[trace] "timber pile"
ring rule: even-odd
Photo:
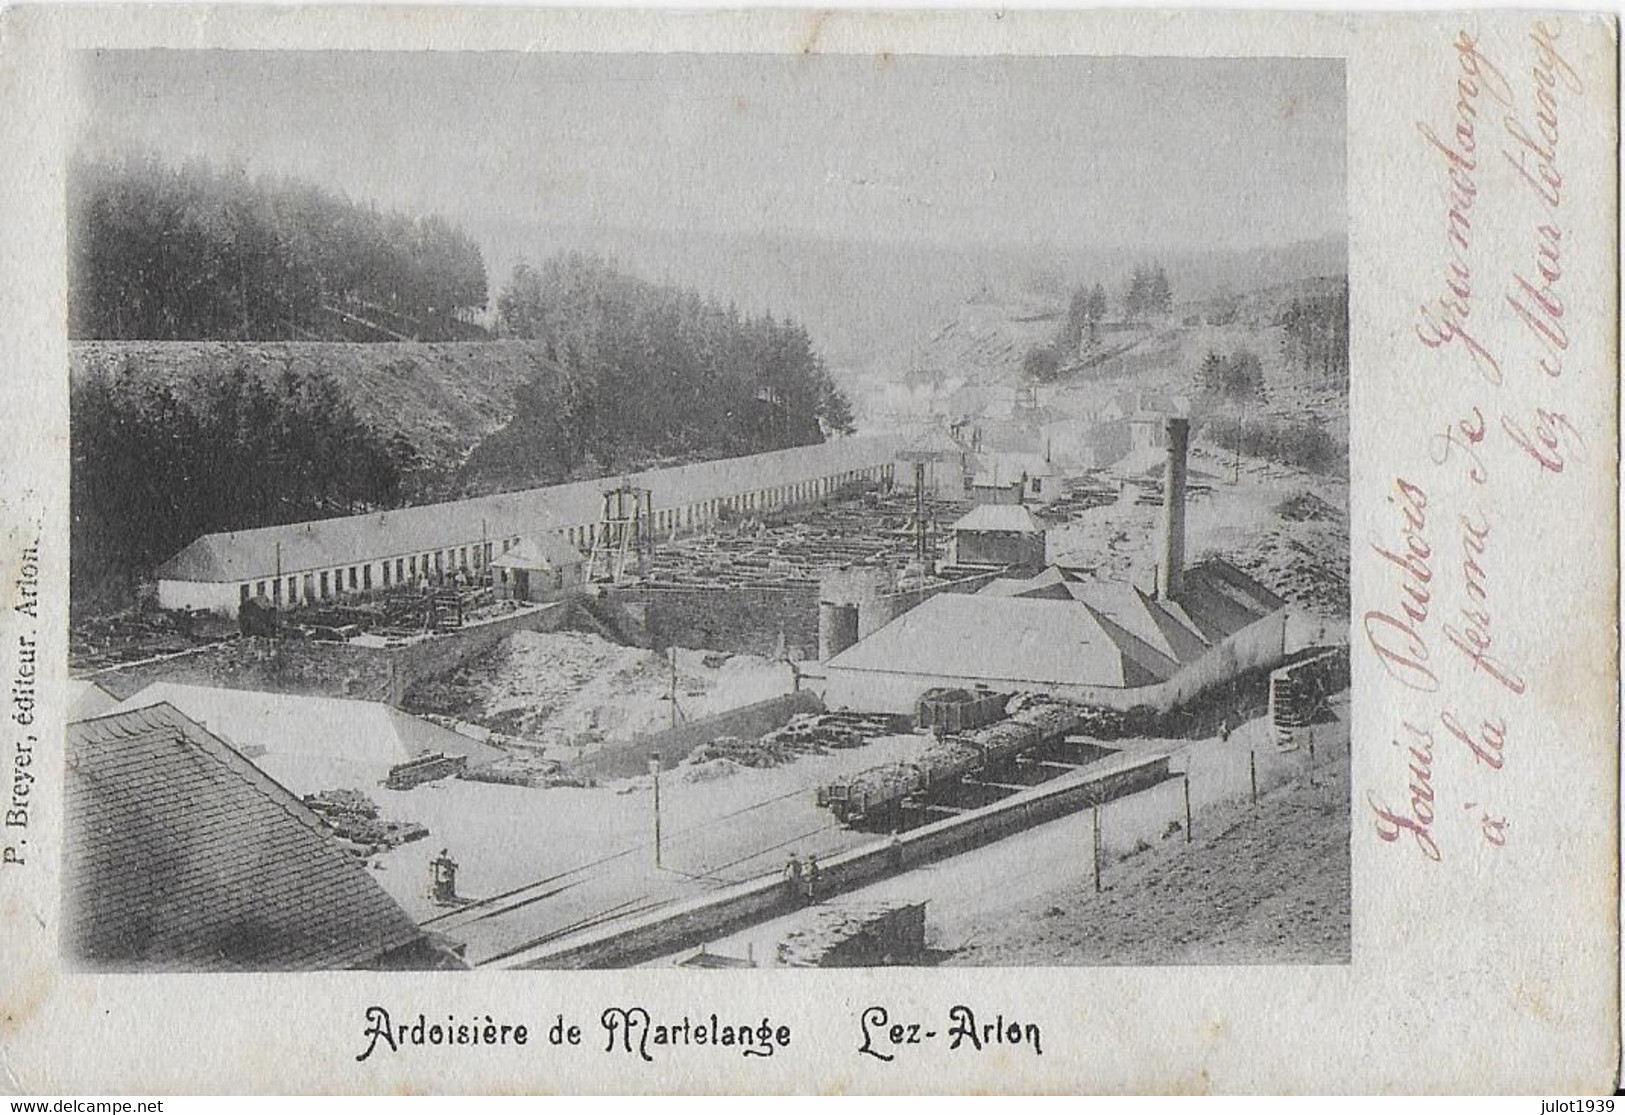
[[[494,762],[463,770],[456,777],[466,781],[538,788],[563,787],[592,787],[598,784],[590,775],[573,774],[559,761],[545,758],[529,749],[516,749]]]
[[[235,624],[202,614],[160,611],[154,608],[134,608],[113,615],[89,617],[75,622],[70,630],[69,645],[70,664],[76,669],[91,669],[179,652],[226,639],[236,634]]]
[[[377,805],[361,792],[346,789],[320,792],[303,797],[303,803],[332,831],[340,838],[365,847],[370,855],[428,836],[428,828],[415,822],[393,822],[381,818]]]
[[[833,750],[859,747],[883,735],[893,734],[896,723],[889,716],[838,712],[797,714],[785,725],[751,741],[731,736],[720,736],[697,747],[683,762],[687,765],[695,765],[723,758],[741,766],[763,768],[781,765],[804,755],[821,755]]]
[[[784,588],[815,584],[821,575],[835,569],[866,564],[894,566],[914,558],[915,499],[906,493],[868,492],[860,498],[811,508],[795,508],[670,542],[656,548],[649,583],[659,586],[738,588],[747,587]],[[969,504],[928,501],[932,540],[939,550],[946,546],[947,526],[963,514]]]
[[[1274,510],[1282,518],[1293,522],[1314,521],[1339,521],[1342,517],[1339,511],[1313,493],[1306,490],[1297,493],[1276,505]]]
[[[817,802],[845,819],[896,803],[906,797],[1012,757],[1021,752],[1060,739],[1076,731],[1079,720],[1077,708],[1039,695],[1022,694],[1011,700],[1009,717],[995,724],[966,733],[932,738],[916,760],[874,767],[818,788]]]

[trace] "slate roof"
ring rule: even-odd
[[[274,576],[279,566],[284,575],[424,552],[488,540],[539,535],[598,522],[604,490],[623,480],[651,490],[654,509],[659,511],[892,463],[902,442],[896,435],[840,438],[819,444],[504,494],[338,518],[202,536],[158,567],[159,580],[198,582],[241,582]]]
[[[957,532],[1003,532],[1029,534],[1045,532],[1044,526],[1025,506],[1018,504],[983,504],[976,507],[951,525],[951,530]]]
[[[1188,568],[1178,600],[1160,600],[1127,583],[1075,581],[1054,566],[1025,582],[1000,578],[975,595],[938,594],[829,660],[827,668],[929,675],[1007,684],[1034,683],[1131,688],[1166,681],[1217,643],[1285,606],[1285,601],[1228,562],[1215,558]]]
[[[168,704],[200,724],[297,796],[331,789],[356,789],[370,794],[395,766],[432,753],[466,756],[476,766],[500,758],[502,751],[380,702],[155,682],[118,705],[121,710]]]
[[[420,930],[359,864],[344,853],[308,809],[241,755],[168,704],[72,723],[66,729],[64,892],[64,950],[90,967],[106,970],[315,970],[376,966],[387,953],[421,943]]]

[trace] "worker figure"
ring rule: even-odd
[[[1221,722],[1219,735],[1221,742],[1228,742],[1231,732],[1230,722],[1227,716]]]
[[[891,832],[888,847],[888,858],[892,869],[899,872],[902,868],[904,860],[903,847],[899,832],[894,828]]]
[[[450,857],[448,849],[442,848],[440,854],[430,862],[431,872],[431,899],[438,904],[449,904],[457,902],[456,884],[457,862]]]
[[[792,903],[800,901],[802,893],[802,877],[803,873],[801,861],[796,853],[792,852],[789,857],[784,873],[787,896]]]
[[[818,899],[817,895],[819,883],[819,876],[820,868],[815,855],[808,855],[805,879],[806,885],[805,897],[809,904],[815,903]]]

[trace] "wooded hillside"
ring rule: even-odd
[[[653,284],[620,272],[608,260],[567,253],[536,267],[519,265],[497,300],[501,328],[507,336],[536,339],[546,356],[541,368],[517,393],[513,421],[474,450],[462,473],[462,487],[480,489],[544,483],[662,460],[731,456],[812,443],[852,430],[852,414],[802,325],[765,315],[751,318],[685,290]]]
[[[299,180],[249,178],[240,170],[219,170],[200,160],[175,168],[149,156],[108,160],[78,157],[68,171],[69,307],[70,335],[76,339],[353,340],[437,340],[484,336],[471,317],[487,305],[486,271],[479,247],[463,231],[438,216],[383,211]]]

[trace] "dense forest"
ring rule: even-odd
[[[416,456],[405,440],[382,436],[358,419],[341,386],[326,376],[285,373],[268,381],[236,367],[191,392],[129,370],[74,380],[70,398],[71,473],[70,484],[72,597],[75,607],[127,601],[138,579],[201,534],[333,516],[401,502],[403,478]]]
[[[487,303],[486,273],[479,247],[459,229],[438,216],[415,217],[362,204],[308,183],[289,179],[250,178],[240,169],[218,170],[198,159],[174,168],[151,156],[114,159],[77,157],[70,162],[67,185],[70,277],[69,334],[76,339],[375,340],[472,338],[484,333],[470,321]]]
[[[1349,349],[1348,287],[1343,282],[1333,292],[1296,299],[1283,310],[1279,322],[1285,329],[1285,355],[1289,364],[1321,377],[1326,385],[1340,391],[1348,389],[1350,356]]]
[[[535,486],[663,462],[707,459],[812,443],[852,430],[852,413],[801,325],[767,316],[749,317],[685,291],[643,282],[594,257],[559,256],[539,268],[519,267],[498,301],[503,332],[525,341],[531,374],[514,392],[512,418],[476,445],[456,473],[424,466],[408,430],[359,418],[344,381],[322,372],[265,369],[259,347],[247,346],[223,367],[178,377],[161,357],[128,352],[120,364],[74,376],[71,398],[73,600],[76,607],[120,606],[154,567],[203,533],[315,519],[429,500]]]
[[[1035,346],[1024,354],[1021,373],[1026,380],[1037,383],[1049,383],[1057,380],[1083,349],[1099,344],[1100,328],[1108,321],[1109,305],[1105,287],[1097,281],[1093,286],[1081,284],[1072,291],[1055,335],[1049,343]],[[1140,265],[1135,267],[1120,303],[1122,322],[1141,321],[1149,315],[1171,312],[1173,301],[1172,288],[1163,267]]]
[[[463,469],[463,487],[480,489],[544,483],[666,460],[737,455],[812,443],[853,431],[852,412],[802,326],[766,315],[755,318],[705,300],[694,292],[645,282],[596,257],[564,253],[537,267],[519,264],[496,301],[502,333],[539,342],[545,358],[536,376],[517,393],[517,410],[510,424],[476,448]]]

